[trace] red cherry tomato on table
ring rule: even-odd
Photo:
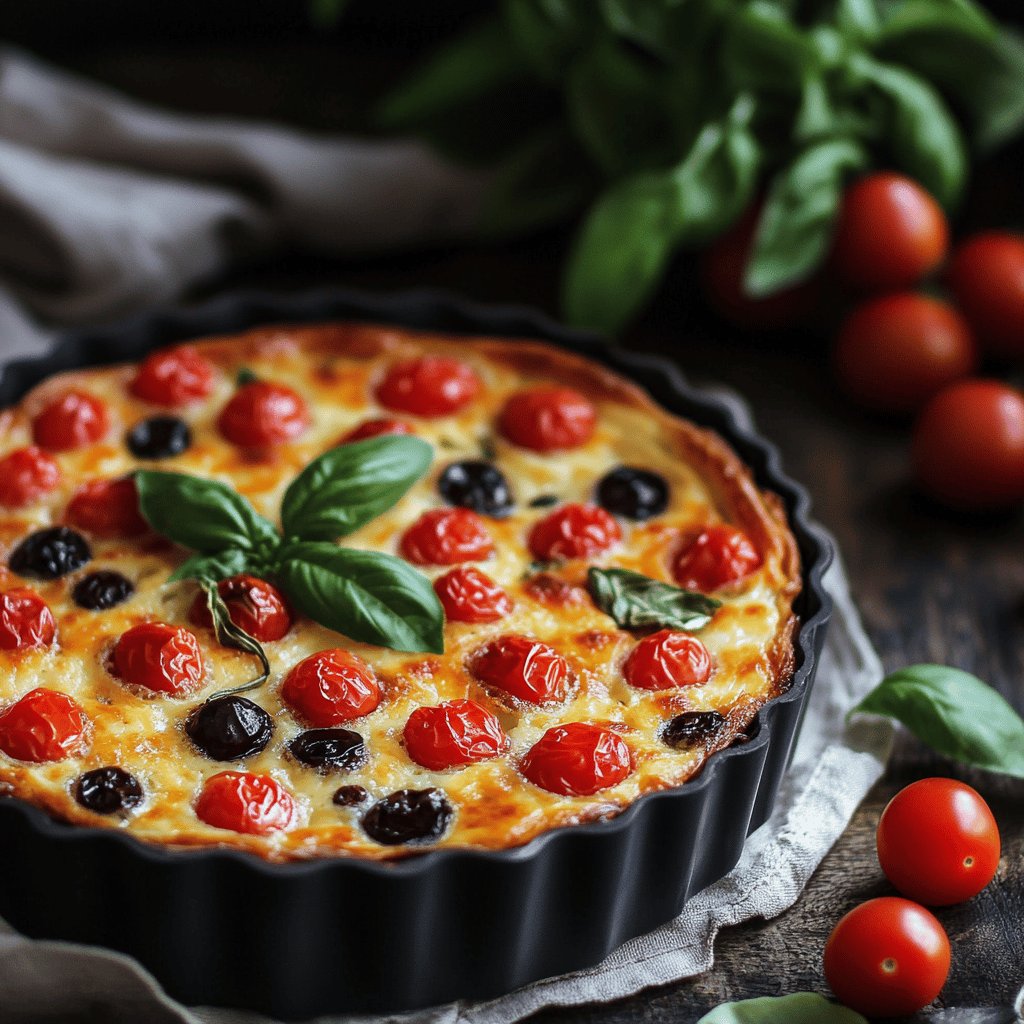
[[[845,194],[833,244],[832,263],[848,285],[861,290],[897,290],[914,285],[938,267],[945,257],[949,242],[948,224],[943,210],[931,195],[912,179],[892,172],[879,172],[867,176],[850,186]]]
[[[490,759],[504,752],[508,747],[509,741],[495,715],[474,701],[460,698],[434,707],[421,707],[414,711],[405,724],[403,737],[407,752],[416,763],[431,770],[440,770]]]
[[[460,508],[445,508],[427,511],[407,529],[400,542],[400,553],[410,562],[421,565],[448,565],[486,559],[493,553],[493,542],[481,517],[471,510]]]
[[[712,664],[709,652],[700,640],[686,633],[665,629],[649,636],[640,641],[627,658],[623,667],[624,677],[631,686],[649,690],[658,690],[705,683],[711,676]]]
[[[599,505],[567,504],[535,523],[529,534],[529,548],[534,558],[544,561],[591,557],[607,550],[622,539],[621,529],[615,519]]]
[[[761,556],[748,537],[739,529],[723,524],[707,526],[690,540],[676,556],[673,567],[673,575],[679,586],[686,589],[708,593],[740,580],[757,569],[762,563]]]
[[[900,293],[867,300],[850,313],[840,330],[834,354],[835,370],[845,391],[861,405],[885,413],[906,413],[915,411],[943,387],[972,373],[978,362],[975,341],[967,321],[948,303],[920,294]]]
[[[339,443],[344,444],[386,435],[409,435],[413,433],[412,427],[400,420],[385,418],[365,420],[343,436]]]
[[[65,515],[67,522],[73,526],[99,537],[112,538],[127,538],[140,536],[150,529],[140,511],[137,491],[134,479],[127,477],[113,480],[98,480],[85,483],[76,490],[69,503]]]
[[[204,660],[198,640],[192,632],[185,628],[157,622],[136,625],[120,636],[113,650],[113,661],[116,674],[127,683],[154,691],[175,695],[184,695],[196,689],[201,683],[204,670]]]
[[[295,819],[295,803],[290,793],[270,776],[234,771],[223,771],[206,780],[195,806],[196,815],[207,824],[214,827],[246,834],[263,835],[288,829]]]
[[[1024,396],[1011,387],[995,380],[971,380],[952,385],[935,396],[925,407],[915,425],[912,446],[912,459],[917,482],[926,493],[952,508],[970,511],[983,511],[1008,507],[1024,499]]]
[[[596,411],[593,405],[585,396],[569,388],[540,386],[513,395],[506,401],[499,418],[499,428],[504,437],[519,446],[543,453],[572,449],[584,445],[593,435],[596,424]]]
[[[393,364],[375,392],[377,399],[386,408],[428,418],[444,416],[457,412],[475,399],[482,389],[482,383],[472,367],[455,359],[437,356],[426,356]]]
[[[129,386],[133,395],[151,404],[171,408],[180,407],[206,397],[213,389],[215,377],[214,366],[191,346],[180,346],[152,353],[141,362],[136,375]]]
[[[878,859],[887,877],[902,894],[920,903],[935,906],[951,905],[968,900],[985,888],[995,875],[1000,857],[1000,839],[997,824],[986,802],[973,788],[949,778],[927,778],[909,785],[893,798],[882,813],[877,830]]]
[[[304,399],[290,388],[262,381],[254,381],[239,388],[220,413],[217,422],[218,429],[226,440],[243,448],[263,448],[291,441],[298,437],[310,425],[310,415]]]
[[[824,972],[833,992],[844,1005],[866,1016],[887,1018],[907,1016],[930,1004],[938,995],[947,978],[950,966],[950,945],[940,923],[926,910],[915,903],[895,897],[884,897],[871,900],[855,908],[841,919],[829,937],[824,952]]]
[[[538,787],[557,794],[575,796],[590,795],[618,784],[628,777],[633,767],[629,748],[621,736],[598,725],[576,722],[549,728],[526,755],[520,766],[523,775]]]
[[[487,644],[473,655],[471,667],[473,674],[483,682],[528,703],[542,704],[565,701],[573,682],[566,659],[548,645],[524,636],[508,635]]]
[[[61,475],[59,467],[53,458],[39,447],[32,445],[11,452],[0,460],[0,504],[12,508],[20,508],[30,504],[59,485]]]
[[[51,646],[55,635],[56,625],[52,613],[41,597],[29,588],[16,588],[0,594],[0,650],[19,650]]]
[[[86,752],[92,725],[80,705],[69,695],[46,688],[36,688],[0,714],[0,751],[15,759],[35,763],[53,762]]]
[[[36,416],[33,422],[33,437],[36,444],[51,451],[64,451],[82,447],[98,442],[106,435],[109,429],[109,416],[105,405],[100,399],[81,391],[71,390],[49,402]]]
[[[434,581],[434,589],[443,606],[446,618],[450,621],[475,623],[494,622],[509,614],[513,605],[506,592],[487,575],[472,566],[459,566]]]
[[[279,640],[286,635],[292,623],[292,615],[283,594],[272,584],[248,574],[241,574],[221,581],[217,584],[219,595],[228,609],[231,622],[255,639],[261,642],[271,642]],[[214,628],[205,592],[201,592],[196,596],[189,610],[189,620],[195,625]]]
[[[371,668],[356,656],[342,649],[328,649],[309,656],[292,668],[282,685],[282,697],[300,719],[310,726],[316,728],[332,727],[369,714],[379,705],[382,698],[380,685]]]

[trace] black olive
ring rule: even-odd
[[[445,793],[435,787],[422,790],[399,790],[379,801],[362,818],[363,829],[371,838],[384,845],[397,845],[421,840],[430,841],[440,838],[445,831],[454,813]]]
[[[88,542],[78,533],[64,526],[43,529],[29,535],[11,553],[8,564],[11,570],[22,576],[44,579],[56,579],[75,571],[89,562],[92,556]]]
[[[178,417],[168,416],[157,416],[138,422],[127,434],[126,443],[131,452],[138,458],[155,460],[169,458],[179,455],[186,451],[191,445],[191,432],[187,423]]]
[[[667,483],[661,476],[650,471],[622,465],[608,473],[597,484],[597,497],[599,504],[611,513],[636,521],[645,521],[664,512],[668,503],[669,491]]]
[[[305,765],[324,771],[335,770],[350,771],[360,768],[366,763],[367,755],[362,737],[356,732],[342,728],[323,728],[310,730],[300,734],[288,744],[288,749],[292,756]]]
[[[705,744],[715,736],[726,724],[726,718],[716,710],[683,712],[669,721],[662,731],[661,738],[668,745],[677,748],[689,748]]]
[[[121,574],[110,570],[101,570],[82,577],[75,585],[72,591],[72,598],[79,607],[89,610],[106,610],[119,604],[131,597],[135,589],[133,583]]]
[[[342,786],[335,791],[332,799],[334,804],[338,806],[348,807],[361,805],[367,799],[368,795],[367,791],[363,787],[356,785]]]
[[[542,494],[532,499],[529,503],[529,507],[534,508],[539,508],[550,507],[558,504],[560,500],[558,496],[553,494]]]
[[[78,778],[74,786],[74,796],[78,803],[89,810],[99,814],[110,814],[133,808],[142,802],[143,792],[141,785],[134,776],[120,767],[108,766],[89,771]]]
[[[191,712],[185,723],[186,734],[199,751],[213,760],[232,761],[256,754],[265,749],[273,733],[273,723],[269,714],[262,708],[246,698],[236,695],[226,695],[211,699]]]
[[[494,518],[503,518],[511,513],[514,502],[507,480],[501,471],[490,462],[478,460],[467,460],[449,464],[442,473],[438,482],[438,489],[441,496],[448,504],[463,507]]]

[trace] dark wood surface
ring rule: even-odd
[[[925,660],[957,665],[983,676],[1024,711],[1024,568],[1021,517],[969,522],[952,519],[918,499],[908,485],[906,426],[867,420],[836,394],[827,368],[827,329],[801,337],[742,336],[717,322],[701,308],[689,267],[677,268],[652,311],[625,339],[630,346],[671,355],[692,378],[728,383],[750,400],[760,429],[780,446],[788,471],[809,488],[819,518],[837,535],[865,621],[888,669]],[[794,908],[774,921],[749,924],[724,932],[717,943],[716,967],[701,978],[649,991],[617,1003],[541,1013],[543,1022],[693,1021],[723,1000],[804,990],[826,991],[820,963],[822,946],[838,916],[864,899],[892,892],[876,863],[873,835],[880,811],[896,790],[913,779],[935,774],[962,777],[984,793],[1000,822],[1005,851],[997,881],[976,900],[938,913],[953,942],[955,965],[940,1002],[948,1006],[1007,1004],[1024,982],[1024,783],[966,771],[935,757],[910,737],[901,736],[886,778],[875,787]],[[195,112],[260,116],[320,130],[364,124],[367,99],[395,76],[394,61],[370,42],[342,58],[333,42],[300,39],[278,44],[153,43],[56,54],[63,62],[148,100]],[[484,301],[521,302],[554,311],[564,236],[555,233],[508,245],[428,252],[357,265],[291,255],[206,290],[253,285],[287,291],[325,283],[388,290],[417,286],[444,286]],[[970,219],[998,224],[1015,192],[983,187]]]

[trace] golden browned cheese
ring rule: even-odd
[[[435,485],[445,464],[491,451],[514,489],[516,509],[507,519],[486,520],[496,553],[480,566],[512,596],[513,612],[494,624],[446,623],[444,655],[413,655],[357,644],[301,617],[283,639],[266,645],[273,673],[262,689],[248,695],[271,714],[276,729],[268,748],[238,764],[215,763],[195,751],[182,731],[185,716],[214,692],[252,678],[253,658],[219,646],[211,630],[196,628],[206,661],[205,685],[185,698],[130,692],[104,668],[113,644],[127,628],[150,619],[185,625],[196,584],[164,582],[187,553],[162,542],[90,539],[95,557],[85,570],[53,582],[26,581],[0,568],[0,589],[28,584],[44,598],[57,620],[57,640],[48,650],[0,651],[0,710],[39,685],[67,692],[81,704],[94,726],[86,754],[49,764],[25,764],[0,753],[0,785],[72,822],[123,829],[142,840],[179,845],[240,847],[274,860],[336,855],[386,858],[411,851],[377,844],[359,826],[366,807],[344,808],[331,803],[339,784],[361,784],[374,800],[402,788],[445,790],[456,814],[437,847],[510,847],[548,829],[614,814],[645,793],[682,784],[698,772],[704,760],[743,731],[763,704],[787,686],[792,668],[793,599],[800,586],[795,544],[774,497],[758,491],[745,467],[719,438],[661,410],[639,389],[592,362],[539,343],[430,335],[376,326],[338,324],[314,327],[274,327],[197,343],[219,372],[212,395],[175,413],[189,421],[195,441],[186,453],[151,466],[228,481],[275,522],[283,490],[304,466],[368,416],[394,415],[374,400],[374,385],[394,360],[430,352],[454,356],[474,367],[484,385],[481,396],[455,415],[427,420],[398,414],[436,449],[431,471],[394,508],[344,540],[346,545],[395,553],[402,531],[425,510],[442,504]],[[638,641],[586,598],[559,606],[544,602],[530,578],[529,528],[551,509],[530,507],[531,498],[554,494],[560,502],[593,500],[594,485],[609,469],[624,464],[652,469],[667,480],[671,495],[667,512],[644,524],[621,521],[623,541],[590,564],[625,567],[671,583],[670,559],[685,534],[710,523],[732,522],[748,533],[763,557],[762,567],[736,587],[718,594],[724,604],[699,635],[713,658],[713,674],[705,685],[651,692],[632,688],[623,680],[622,663]],[[280,699],[280,684],[290,668],[313,651],[346,646],[374,668],[385,695],[377,710],[349,725],[364,737],[369,754],[366,767],[346,774],[320,774],[288,757],[284,746],[303,729]],[[118,366],[59,375],[38,387],[0,420],[0,456],[31,442],[31,416],[48,397],[74,385],[104,399],[111,412],[112,428],[103,443],[56,455],[64,477],[59,488],[26,510],[0,510],[0,558],[33,529],[60,523],[70,494],[84,480],[117,477],[142,465],[122,443],[127,428],[160,411],[130,395],[133,366]],[[630,747],[636,768],[623,782],[594,796],[560,797],[528,783],[516,768],[525,751],[552,725],[576,721],[613,723]],[[495,711],[512,741],[507,755],[439,773],[414,764],[403,749],[402,728],[414,708],[468,696]],[[219,436],[215,425],[241,367],[296,389],[309,403],[313,425],[296,441],[255,462]],[[542,382],[560,382],[585,393],[598,409],[598,429],[586,446],[566,452],[539,454],[509,444],[496,430],[496,417],[506,399],[518,389]],[[467,660],[484,642],[510,632],[544,640],[567,658],[574,676],[573,692],[564,704],[531,706],[488,692],[468,671]],[[205,825],[193,811],[202,781],[227,768],[270,774],[293,794],[299,811],[292,829],[267,836],[243,835]],[[140,779],[145,800],[131,815],[100,816],[80,807],[70,791],[83,770],[118,764]],[[658,737],[665,721],[685,710],[718,709],[729,723],[708,750],[674,750]],[[114,568],[137,583],[129,601],[105,612],[82,610],[69,597],[78,577],[101,568]],[[582,587],[588,563],[570,561],[550,572]],[[447,568],[423,569],[433,579]]]

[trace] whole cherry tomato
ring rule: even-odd
[[[183,406],[206,397],[213,389],[215,378],[214,366],[195,349],[190,346],[179,346],[151,353],[140,363],[137,373],[130,385],[130,391],[137,397],[151,404],[171,408]]]
[[[413,433],[412,428],[406,423],[400,420],[387,418],[377,418],[366,420],[359,424],[341,438],[339,443],[344,444],[386,435],[408,435]]]
[[[573,449],[584,445],[593,435],[596,424],[596,411],[593,405],[585,396],[569,388],[550,386],[538,386],[512,395],[504,405],[499,418],[499,428],[503,436],[518,446],[544,453]]]
[[[15,759],[35,763],[52,762],[86,752],[92,725],[81,706],[69,695],[46,688],[38,688],[31,691],[0,714],[0,751]]]
[[[621,530],[615,519],[600,506],[572,503],[564,506],[535,523],[530,532],[528,540],[529,548],[534,558],[544,561],[591,557],[607,550],[621,539]]]
[[[108,433],[110,422],[105,404],[98,398],[82,391],[70,390],[49,402],[36,416],[32,424],[34,441],[42,447],[52,451],[64,451],[86,446],[98,442]]]
[[[132,627],[120,636],[113,650],[113,661],[116,674],[127,683],[154,691],[176,695],[184,695],[196,689],[201,683],[204,670],[204,660],[198,640],[192,632],[185,628],[157,622],[149,622]]]
[[[1024,396],[1014,389],[996,380],[970,380],[951,385],[931,399],[915,424],[912,446],[912,459],[917,482],[926,493],[952,508],[971,511],[983,511],[1008,507],[1024,500]]]
[[[55,635],[56,625],[52,613],[41,597],[29,588],[16,588],[0,594],[0,650],[19,650],[51,646]]]
[[[834,363],[839,380],[848,394],[865,407],[885,413],[913,413],[943,387],[974,372],[978,361],[976,344],[967,321],[948,303],[921,294],[898,293],[867,300],[849,314],[840,331],[834,353]]]
[[[468,699],[458,699],[432,707],[422,707],[415,710],[406,722],[403,735],[406,749],[413,761],[430,770],[441,770],[490,759],[502,753],[508,748],[509,742],[496,716],[476,702]]]
[[[281,693],[284,700],[301,720],[313,728],[325,728],[339,725],[370,713],[380,704],[382,697],[380,685],[371,668],[356,656],[342,649],[327,649],[311,655],[293,667],[285,679]]]
[[[985,888],[995,875],[1000,857],[1000,839],[997,824],[986,802],[973,788],[949,778],[927,778],[907,786],[893,798],[882,813],[877,830],[877,849],[881,867],[894,886],[904,895],[920,903],[935,906],[950,905],[968,900]]]
[[[757,569],[763,563],[760,554],[743,531],[724,524],[707,526],[688,541],[675,557],[672,573],[679,586],[686,589],[708,593],[740,580]]]
[[[624,677],[631,686],[642,689],[657,690],[702,684],[710,678],[712,669],[711,657],[705,645],[695,637],[683,632],[664,629],[641,640],[626,659],[623,668]]]
[[[61,475],[59,466],[51,456],[34,444],[12,451],[0,460],[0,504],[12,508],[20,508],[30,504],[59,485]]]
[[[509,694],[518,699],[532,704],[542,704],[565,701],[572,686],[571,673],[566,659],[548,645],[524,636],[508,635],[487,644],[472,657],[471,670],[478,679]]]
[[[506,592],[488,576],[472,566],[458,566],[434,581],[434,589],[443,606],[446,617],[449,621],[477,623],[497,621],[510,613],[513,605]]]
[[[949,941],[939,921],[920,905],[896,897],[881,897],[857,906],[840,920],[828,939],[824,953],[824,971],[829,984],[841,1003],[866,1016],[886,1018],[909,1015],[931,1003],[938,995],[948,976],[951,958]]]
[[[304,399],[292,389],[285,386],[262,381],[254,381],[242,385],[223,408],[217,420],[218,429],[224,438],[240,447],[257,449],[292,441],[305,431],[310,423],[310,415]]]
[[[386,408],[428,418],[444,416],[457,412],[475,399],[482,389],[482,383],[472,367],[455,359],[438,356],[425,356],[393,364],[375,392],[377,399]]]
[[[231,621],[250,636],[261,642],[271,642],[279,640],[286,635],[292,623],[291,611],[283,594],[273,584],[248,574],[240,574],[218,582],[218,592],[228,610]],[[205,592],[199,592],[189,609],[189,620],[195,625],[214,628]]]
[[[462,508],[443,508],[426,511],[404,532],[400,544],[400,553],[410,562],[421,565],[449,565],[486,559],[493,553],[493,543],[482,518],[473,511]]]
[[[538,787],[557,794],[573,796],[590,795],[618,784],[628,777],[633,768],[631,753],[623,738],[615,732],[595,724],[574,722],[549,728],[524,757],[520,766],[523,775]]]
[[[296,811],[293,797],[285,788],[270,776],[234,771],[223,771],[206,780],[195,805],[196,814],[205,823],[214,827],[246,834],[261,835],[287,830],[294,821]]]
[[[942,209],[930,194],[910,178],[892,172],[877,172],[861,179],[849,187],[845,194],[834,240],[832,262],[847,284],[861,290],[898,290],[914,285],[938,267],[946,255],[949,242],[948,224]]]
[[[99,537],[110,538],[128,538],[140,536],[148,532],[149,526],[140,511],[137,489],[131,476],[119,479],[90,481],[80,486],[72,496],[65,513],[66,520],[73,526]]]

